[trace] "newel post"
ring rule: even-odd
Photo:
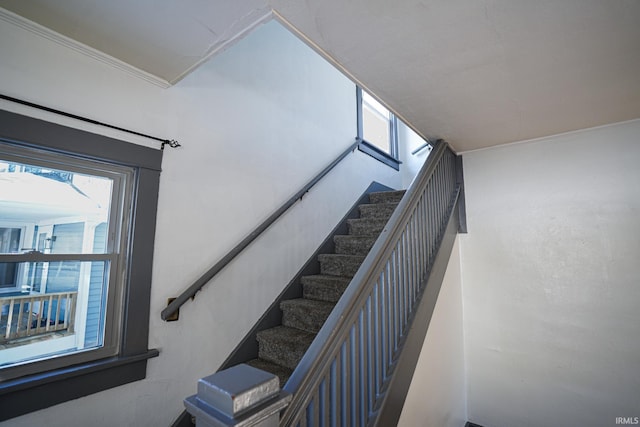
[[[185,407],[190,414],[196,418],[196,427],[277,427],[280,419],[279,414],[291,401],[291,395],[280,390],[279,377],[248,365],[242,364],[203,378],[198,381],[198,390],[197,395],[190,396],[184,400]]]

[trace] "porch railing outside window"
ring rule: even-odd
[[[64,331],[68,333],[74,333],[74,322],[77,298],[77,292],[61,292],[57,293],[34,295],[27,295],[4,297],[0,297],[0,344],[4,344],[12,340],[20,338],[44,336],[56,332]]]

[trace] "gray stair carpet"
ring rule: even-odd
[[[282,312],[282,325],[258,332],[257,337],[259,348],[259,357],[246,363],[277,375],[283,386],[301,359],[373,245],[402,197],[406,191],[387,191],[369,194],[370,203],[359,205],[360,218],[347,220],[349,235],[334,235],[335,253],[317,255],[320,266],[320,275],[302,276],[303,298],[283,301],[280,305]]]

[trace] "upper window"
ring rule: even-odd
[[[147,349],[152,259],[161,157],[160,151],[0,110],[0,421],[99,391],[144,378],[146,374],[146,359],[157,355],[159,351]]]
[[[357,86],[357,115],[358,119],[357,128],[358,133],[357,137],[361,141],[360,150],[370,155],[396,169],[399,169],[397,133],[397,120],[394,114],[377,101],[370,95]]]

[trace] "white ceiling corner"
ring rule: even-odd
[[[70,47],[89,52],[95,57],[95,52],[105,53],[107,58],[115,58],[131,67],[153,76],[159,80],[173,84],[210,57],[233,43],[271,16],[271,9],[264,0],[223,1],[189,0],[137,0],[133,2],[126,0],[112,0],[108,2],[89,0],[31,0],[27,2],[19,0],[0,0],[1,7],[34,23],[31,27],[42,35],[42,28],[51,29],[47,38],[61,40]],[[69,40],[77,41],[85,49],[70,45]]]

